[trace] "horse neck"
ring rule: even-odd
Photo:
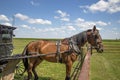
[[[64,44],[67,44],[68,46],[69,42],[69,38],[66,38],[61,41],[63,45]]]
[[[85,30],[84,32],[77,34],[71,37],[74,41],[75,42],[76,42],[79,47],[80,47],[84,46],[87,41],[87,35]]]

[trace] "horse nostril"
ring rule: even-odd
[[[104,51],[102,48],[102,53]]]
[[[101,49],[100,52],[101,54],[103,51],[103,49]]]
[[[98,53],[101,53],[105,50],[102,49],[97,50]]]

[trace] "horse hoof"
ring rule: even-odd
[[[36,80],[38,80],[38,78],[33,79]]]
[[[65,80],[70,80],[70,77],[66,77]]]
[[[25,76],[24,80],[32,80],[30,79],[26,77]]]

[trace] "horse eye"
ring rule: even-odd
[[[95,34],[95,38],[98,38],[97,34],[96,36]]]

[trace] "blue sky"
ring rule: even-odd
[[[80,32],[84,31],[88,29],[92,29],[93,25],[96,25],[97,27],[100,31],[100,33],[103,39],[120,39],[120,0],[75,0],[0,0],[0,24],[11,25],[12,25],[13,18],[14,16],[15,23],[14,21],[14,26],[18,28],[15,31],[15,33],[16,37],[29,38],[62,38],[69,37]]]

